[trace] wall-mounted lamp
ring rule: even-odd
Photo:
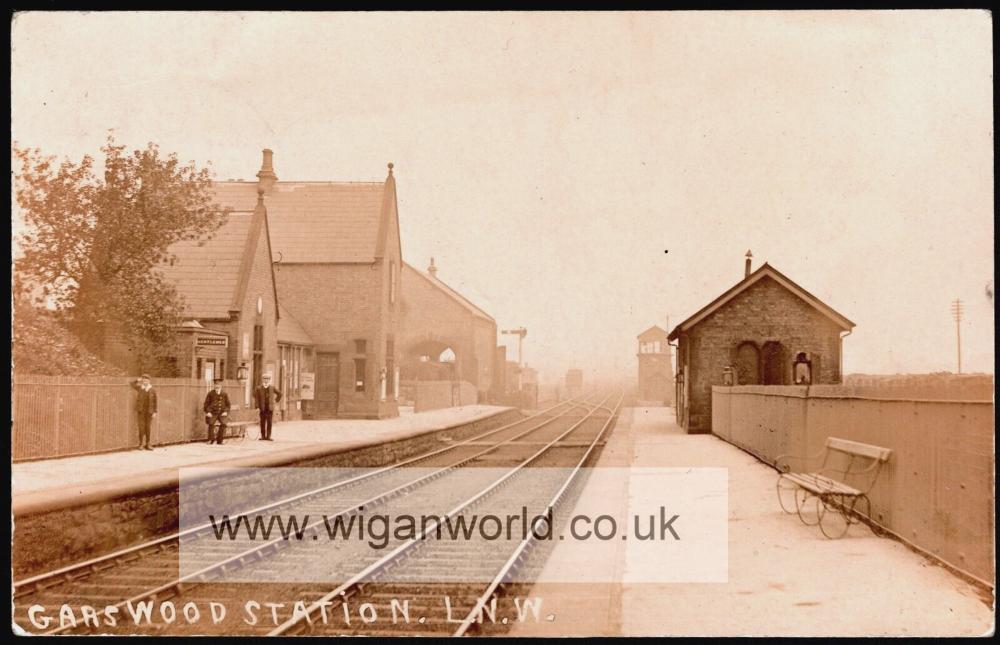
[[[729,387],[733,386],[735,383],[735,372],[734,368],[730,366],[723,367],[723,385]]]
[[[798,352],[793,363],[793,377],[795,385],[810,385],[812,380],[811,371],[811,361],[808,352]]]
[[[249,369],[246,364],[247,363],[242,363],[237,370],[237,380],[241,383],[245,383],[249,378]]]

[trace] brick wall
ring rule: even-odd
[[[410,365],[417,358],[416,347],[428,341],[451,347],[455,353],[458,371],[456,378],[474,384],[482,400],[487,400],[492,386],[497,332],[495,323],[476,316],[456,300],[410,268],[404,271],[403,278],[400,337],[400,353],[405,365]],[[412,373],[403,376],[412,378]]]
[[[275,264],[275,272],[282,304],[313,340],[316,352],[336,352],[340,358],[338,416],[381,418],[398,415],[398,410],[394,401],[380,402],[379,370],[385,363],[386,340],[394,330],[393,315],[386,315],[388,262],[379,260],[371,264]],[[366,358],[367,386],[366,392],[355,392],[354,358]],[[366,340],[366,351],[362,355],[356,352],[355,340]]]
[[[688,432],[705,432],[711,430],[711,387],[723,384],[723,367],[737,364],[737,352],[741,343],[750,341],[760,349],[767,342],[779,341],[784,349],[784,383],[792,384],[792,362],[797,352],[809,352],[813,358],[813,383],[840,383],[840,328],[828,318],[770,278],[765,277],[695,326],[682,336],[679,345],[679,361],[686,361],[689,368],[688,387]]]

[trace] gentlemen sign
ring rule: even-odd
[[[228,347],[228,337],[196,337],[196,345],[201,346],[217,346]]]

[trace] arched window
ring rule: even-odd
[[[763,367],[763,385],[782,385],[786,383],[786,354],[784,348],[780,342],[771,341],[764,344],[762,349]]]
[[[737,381],[737,385],[760,384],[760,353],[756,344],[750,341],[747,341],[740,344],[737,349],[736,365]]]

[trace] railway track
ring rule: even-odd
[[[142,631],[180,633],[204,633],[206,625],[194,625],[192,631],[166,621],[151,620],[144,627],[128,624],[116,630],[110,623],[108,606],[122,619],[127,609],[144,602],[221,597],[240,589],[245,594],[247,585],[215,583],[211,581],[239,569],[259,570],[280,561],[282,572],[299,559],[306,568],[316,553],[304,554],[290,540],[276,539],[261,543],[248,538],[219,544],[208,524],[197,528],[14,583],[15,621],[25,629],[52,634],[83,631]],[[524,462],[523,452],[544,445],[540,453],[548,451],[584,422],[575,423],[575,414],[586,420],[597,414],[612,416],[609,408],[577,399],[555,405],[523,420],[371,472],[347,478],[250,511],[308,514],[351,514],[359,509],[385,506],[389,512],[405,510],[422,499],[424,504],[449,504],[464,498],[464,492],[449,484],[448,474],[478,466],[507,467]],[[58,616],[58,610],[68,605],[75,620],[39,631],[26,619],[29,607],[40,606],[44,616]],[[208,548],[198,550],[201,561],[196,571],[180,576],[178,572],[178,555],[182,545],[208,541]],[[369,552],[342,559],[356,569],[330,572],[345,579],[378,564],[379,559]],[[302,592],[306,600],[317,593],[296,585],[266,584],[268,593]],[[319,522],[307,527],[309,531],[319,532]],[[211,631],[220,631],[220,625],[211,625]]]

